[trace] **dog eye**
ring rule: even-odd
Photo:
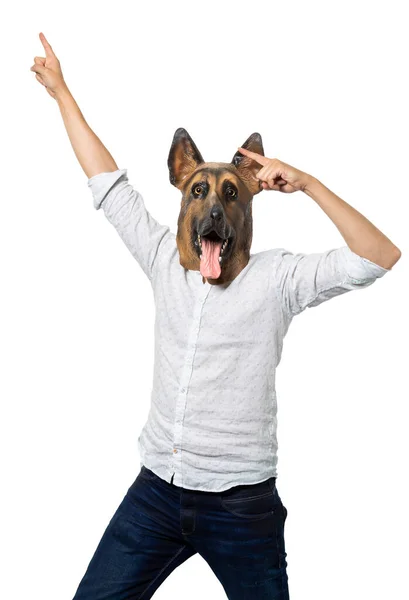
[[[201,195],[203,192],[203,187],[201,186],[196,186],[193,188],[193,192],[197,195]]]
[[[227,196],[231,198],[235,198],[237,195],[237,191],[232,188],[227,188],[226,193]]]

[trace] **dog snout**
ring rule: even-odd
[[[218,205],[215,205],[211,210],[210,215],[211,219],[217,222],[221,221],[224,217],[224,215],[222,207]]]

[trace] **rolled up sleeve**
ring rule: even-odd
[[[356,289],[360,289],[370,286],[379,278],[391,271],[355,253],[347,246],[343,246],[320,253],[312,253],[308,254],[300,253],[295,254],[283,248],[274,251],[275,260],[274,261],[273,272],[281,300],[286,311],[291,316],[301,313],[308,307],[314,307],[334,297]]]
[[[103,172],[88,179],[88,186],[91,190],[95,209],[102,208],[108,221],[113,225],[127,247],[151,281],[160,250],[165,241],[173,235],[168,226],[161,224],[155,220],[146,208],[142,196],[129,182],[126,169],[119,169],[112,172]]]

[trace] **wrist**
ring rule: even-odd
[[[72,97],[70,92],[66,84],[64,83],[54,90],[55,95],[55,99],[59,102],[63,102],[67,99]]]
[[[313,197],[315,193],[315,192],[320,184],[319,180],[313,176],[308,174],[302,187],[302,191],[308,195],[308,196]]]

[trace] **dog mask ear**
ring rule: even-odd
[[[252,159],[243,155],[237,150],[231,162],[236,167],[239,172],[239,175],[253,195],[254,195],[262,191],[261,182],[254,175],[261,170],[262,166]],[[258,133],[252,133],[241,147],[250,151],[260,154],[264,156],[264,152],[261,135]]]
[[[198,149],[193,140],[184,128],[178,128],[175,133],[170,150],[168,159],[168,163],[170,182],[176,187],[181,189],[184,180],[196,169],[198,165],[204,161]]]

